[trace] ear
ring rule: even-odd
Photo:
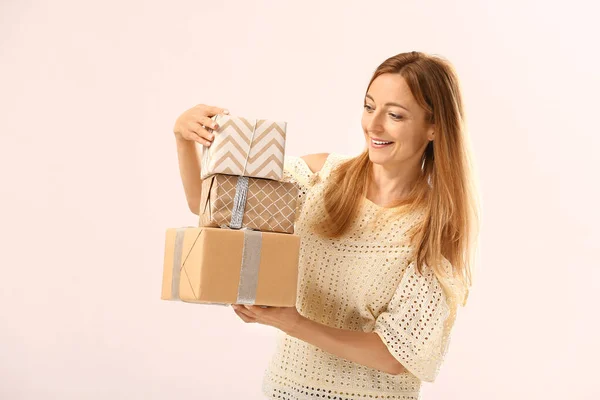
[[[435,137],[435,125],[431,124],[427,133],[427,138],[429,141],[433,141]]]

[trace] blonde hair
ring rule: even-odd
[[[465,306],[472,282],[472,272],[479,226],[479,214],[469,149],[464,126],[465,119],[457,75],[450,63],[439,57],[417,52],[410,52],[396,55],[386,60],[376,69],[367,89],[378,76],[388,73],[399,74],[405,79],[416,101],[426,112],[427,121],[436,125],[434,140],[429,142],[422,156],[422,172],[406,199],[390,205],[398,208],[399,212],[423,212],[424,218],[410,234],[416,257],[416,267],[422,275],[424,263],[434,271],[452,304]],[[330,182],[325,190],[324,201],[327,216],[325,220],[316,222],[315,228],[321,234],[331,238],[343,236],[356,216],[363,199],[357,193],[366,195],[372,164],[366,151],[360,155],[341,164],[331,174]],[[444,267],[443,257],[447,259],[452,268]]]

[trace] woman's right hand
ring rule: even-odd
[[[214,138],[214,133],[211,131],[218,129],[218,125],[210,117],[219,114],[229,114],[228,110],[217,107],[199,104],[181,114],[176,121],[173,130],[175,135],[178,140],[184,140],[195,141],[206,147],[210,146]]]

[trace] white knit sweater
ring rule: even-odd
[[[409,245],[406,231],[421,220],[422,213],[399,214],[397,209],[382,208],[364,197],[359,215],[353,222],[348,232],[338,239],[326,239],[319,236],[311,229],[308,218],[322,218],[324,214],[323,193],[330,171],[349,157],[331,154],[320,172],[313,174],[303,160],[297,157],[286,157],[284,180],[296,182],[301,188],[295,232],[301,236],[297,309],[305,317],[329,326],[349,330],[378,333],[393,356],[409,371],[399,375],[391,375],[332,355],[312,345],[280,332],[276,350],[266,371],[263,383],[263,392],[269,398],[287,400],[323,399],[352,400],[390,399],[397,400],[419,399],[421,381],[434,382],[448,346],[450,326],[444,327],[444,322],[450,314],[445,295],[432,270],[425,268],[423,277],[417,272],[413,260],[414,249]]]

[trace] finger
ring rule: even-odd
[[[215,106],[201,105],[203,107],[201,107],[208,116],[211,117],[218,114],[229,114],[229,112],[227,109]]]
[[[198,122],[211,134],[213,130],[217,130],[219,127],[217,123],[212,119],[208,117],[204,116],[202,116],[198,119],[197,123]]]
[[[207,147],[211,145],[213,138],[214,140],[214,135],[206,130],[200,123],[196,122],[189,123],[188,129],[189,131],[187,135],[189,140],[193,140]]]
[[[250,318],[242,314],[241,312],[234,310],[234,311],[239,318],[243,320],[243,322],[248,323],[252,322],[251,321]]]
[[[243,321],[247,323],[252,323],[256,321],[251,317],[243,313],[242,311],[233,309],[235,310],[234,311]]]
[[[260,315],[264,310],[263,308],[255,305],[244,305],[245,308],[251,313],[256,316]]]
[[[252,318],[257,319],[258,315],[249,308],[250,307],[252,306],[247,305],[241,305],[237,304],[233,307],[237,310],[244,313],[246,315],[247,315]]]

